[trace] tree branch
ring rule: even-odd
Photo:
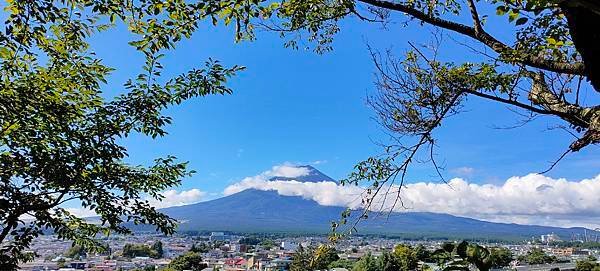
[[[567,121],[571,124],[582,129],[587,129],[583,137],[577,140],[570,145],[570,149],[573,153],[591,144],[600,144],[600,106],[590,107],[583,107],[569,103],[558,97],[549,89],[544,77],[544,73],[539,73],[532,76],[533,83],[532,88],[529,94],[529,98],[533,103],[552,111],[558,116]]]
[[[405,4],[397,3],[381,0],[358,0],[359,2],[378,7],[402,12],[423,22],[455,32],[472,38],[484,44],[499,54],[509,54],[519,56],[520,62],[528,66],[554,72],[579,75],[585,75],[584,67],[584,63],[562,63],[536,56],[521,53],[500,41],[491,35],[481,29],[481,31],[469,26],[429,15],[424,12]]]
[[[476,96],[487,99],[515,106],[524,109],[540,114],[547,115],[555,115],[555,113],[551,111],[539,108],[526,104],[513,100],[503,98],[488,94],[468,89],[463,89],[464,92]]]
[[[467,4],[469,8],[473,22],[475,33],[478,34],[485,33],[482,26],[481,21],[480,21],[476,6],[473,0],[467,0]]]

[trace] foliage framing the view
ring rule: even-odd
[[[339,267],[355,271],[387,271],[410,270],[433,270],[427,263],[431,263],[441,270],[474,270],[487,271],[493,269],[501,269],[509,266],[513,260],[513,254],[509,249],[498,247],[484,247],[477,244],[462,241],[454,243],[443,243],[439,249],[430,251],[421,245],[414,247],[404,244],[397,244],[393,251],[381,250],[378,256],[367,253],[357,260],[349,259],[340,259],[335,249],[328,246],[311,247],[305,248],[300,246],[292,258],[290,270],[295,271],[327,270]]]
[[[52,230],[59,238],[74,240],[76,244],[91,248],[103,249],[95,239],[96,234],[129,233],[123,222],[151,224],[166,235],[174,232],[176,222],[152,207],[146,198],[161,200],[161,191],[177,184],[192,172],[174,157],[157,158],[151,166],[130,165],[123,160],[129,155],[121,142],[133,132],[155,138],[166,134],[165,127],[173,120],[161,113],[166,108],[194,97],[232,92],[224,83],[243,67],[226,67],[213,60],[207,61],[205,66],[169,79],[160,80],[163,67],[160,62],[163,52],[174,48],[177,42],[192,35],[202,19],[231,16],[248,11],[234,1],[209,1],[192,4],[177,0],[161,1],[119,1],[63,0],[16,1],[7,0],[4,6],[5,23],[0,38],[0,203],[0,270],[13,270],[19,262],[31,259],[34,255],[25,251],[33,239],[45,230]],[[113,69],[105,65],[88,41],[94,35],[108,31],[117,24],[125,24],[134,37],[130,44],[146,58],[139,75],[127,81],[113,99],[107,99],[101,94]],[[84,207],[98,214],[100,223],[89,223],[75,216],[62,207],[64,202],[76,200]],[[235,35],[242,39],[244,31],[238,21]]]

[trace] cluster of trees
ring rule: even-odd
[[[77,244],[73,244],[63,255],[65,257],[74,259],[78,259],[82,258],[87,257],[88,253],[90,253],[89,249]],[[106,254],[109,255],[111,250],[108,244],[102,244],[103,249],[101,251]]]
[[[210,245],[202,241],[197,247],[194,243],[189,251],[173,259],[166,268],[161,269],[160,271],[185,271],[183,270],[199,271],[209,266],[203,262],[201,255],[201,250],[206,249],[207,252],[210,247]]]
[[[479,270],[484,271],[494,268],[500,268],[508,266],[513,259],[513,256],[509,249],[496,247],[487,248],[476,244],[471,244],[465,241],[457,243],[446,243],[442,245],[440,249],[433,251],[430,256],[430,260],[445,270],[470,270],[471,266]]]
[[[541,249],[539,248],[531,248],[525,255],[521,255],[516,259],[520,261],[520,262],[524,262],[528,264],[543,264],[554,263],[558,262],[558,257],[549,255]]]
[[[322,245],[317,247],[313,246],[310,246],[306,248],[300,245],[292,258],[292,262],[290,266],[290,271],[301,271],[324,270],[330,268],[330,264],[339,260],[338,251],[334,248],[326,245]]]
[[[191,248],[190,249],[191,252],[201,253],[205,253],[212,249],[212,246],[205,242],[201,242],[196,245],[196,243],[192,244]]]
[[[245,237],[239,240],[239,244],[242,244],[254,246],[259,244],[263,241],[261,238],[253,237]]]
[[[400,258],[394,253],[384,252],[382,255],[376,258],[369,254],[363,257],[353,265],[352,270],[355,271],[371,271],[380,270],[389,271],[412,270],[416,270],[418,266],[418,262],[414,258],[404,259],[409,261],[404,261]]]
[[[294,271],[322,270],[340,267],[355,271],[388,271],[423,270],[428,269],[428,265],[420,265],[419,262],[434,263],[444,270],[469,270],[474,267],[481,271],[485,271],[495,268],[502,268],[508,266],[513,259],[512,253],[507,248],[486,248],[478,245],[465,242],[443,244],[441,248],[431,252],[421,245],[414,247],[403,244],[397,245],[393,251],[385,251],[378,257],[368,254],[357,261],[340,259],[335,249],[327,246],[312,247],[304,248],[300,247],[294,256],[290,269]]]
[[[130,258],[138,257],[142,257],[161,258],[163,255],[163,245],[161,241],[157,241],[151,245],[139,244],[127,244],[123,247],[122,256]]]
[[[200,253],[193,250],[195,249],[190,249],[189,251],[183,254],[178,256],[171,261],[167,266],[158,270],[159,271],[182,271],[186,270],[193,271],[199,271],[204,269],[209,266],[204,263]],[[148,271],[152,270],[153,271],[157,270],[155,266],[147,266],[143,269],[138,271]]]
[[[352,268],[353,271],[368,271],[383,270],[387,271],[402,270],[416,270],[419,266],[419,261],[426,261],[430,259],[430,252],[426,250],[423,246],[412,247],[404,244],[401,244],[396,246],[392,252],[385,252],[380,256],[376,258],[369,254],[366,255],[356,262]]]
[[[173,259],[166,268],[160,271],[182,271],[184,270],[199,271],[207,267],[202,258],[200,254],[196,252],[189,251]]]
[[[510,265],[510,263],[514,260],[514,256],[513,254],[509,249],[500,247],[495,247],[497,248],[490,248],[491,255],[492,261],[492,268],[497,269],[505,267]]]
[[[580,260],[576,262],[576,266],[575,270],[578,271],[600,271],[600,264],[598,264],[597,260],[594,256],[589,256],[588,258],[584,260]]]
[[[272,239],[279,237],[276,235],[269,236],[261,235],[254,235],[252,236],[248,236],[241,239],[240,239],[239,243],[251,246],[255,246],[259,245],[265,249],[269,250],[270,249],[274,247],[277,247],[279,245]]]
[[[71,247],[65,252],[64,256],[68,258],[78,259],[79,258],[85,257],[87,256],[87,252],[85,248],[79,245],[75,245]]]
[[[265,249],[267,250],[271,250],[270,249],[278,246],[279,245],[272,240],[270,239],[264,239],[257,245],[259,245]]]

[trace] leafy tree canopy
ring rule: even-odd
[[[418,266],[418,262],[415,251],[410,246],[402,245],[398,245],[392,253],[385,251],[379,256],[375,257],[370,254],[365,255],[358,261],[354,265],[352,269],[354,271],[370,271],[379,270],[390,271],[413,270],[417,270]]]
[[[553,263],[557,261],[557,259],[555,256],[551,256],[545,253],[542,249],[538,248],[532,248],[532,249],[528,251],[525,255],[521,255],[518,259],[525,262],[529,264],[540,264]]]
[[[370,254],[366,254],[368,255],[363,256],[354,266],[352,270],[355,271],[379,271],[380,269],[377,259]]]
[[[292,262],[290,265],[290,271],[303,271],[322,270],[326,269],[333,263],[340,259],[336,250],[332,247],[325,245],[321,245],[317,247],[312,246],[305,248],[300,245],[297,250],[294,254],[292,258]]]
[[[267,250],[273,249],[272,248],[277,246],[277,245],[274,240],[270,239],[264,239],[258,243],[261,247]]]
[[[578,271],[596,271],[600,270],[600,264],[597,263],[597,259],[591,256],[587,258],[589,259],[581,260],[577,261],[576,264],[575,270]]]
[[[509,266],[512,261],[513,261],[514,257],[513,253],[509,250],[509,249],[500,247],[498,248],[490,248],[490,252],[491,264],[492,268],[496,269],[500,269]]]
[[[161,258],[163,253],[162,250],[162,243],[159,241],[150,246],[143,244],[127,244],[123,247],[122,256],[129,258],[142,257]]]
[[[156,252],[156,257],[158,258],[162,258],[164,253],[163,248],[163,244],[160,240],[155,242],[154,242],[151,247],[152,250]]]
[[[211,248],[211,246],[204,242],[200,242],[197,246],[194,242],[194,245],[193,243],[190,249],[191,252],[201,253],[205,253],[209,251]]]
[[[332,262],[328,265],[328,269],[339,268],[344,268],[350,270],[352,270],[353,267],[356,262],[356,261],[351,260],[347,259],[340,259]]]
[[[192,252],[188,252],[184,254],[177,257],[170,262],[167,268],[171,270],[178,271],[189,270],[196,271],[200,271],[208,266],[202,262],[202,258],[199,253]]]
[[[78,245],[75,245],[71,247],[65,252],[64,256],[69,258],[84,257],[87,255],[87,251],[83,247]]]
[[[259,238],[255,237],[245,237],[241,239],[240,239],[239,243],[241,244],[250,245],[254,246],[259,244],[263,241]]]
[[[247,16],[260,10],[249,10],[247,1],[201,1],[191,3],[180,0],[155,1],[147,0],[136,1],[48,0],[19,1],[7,0],[3,12],[4,23],[0,35],[0,222],[0,270],[14,270],[19,260],[28,260],[31,255],[23,252],[43,230],[50,229],[60,238],[73,240],[80,246],[100,248],[95,238],[98,234],[129,233],[123,222],[153,224],[161,233],[172,234],[176,225],[174,220],[155,210],[145,198],[162,199],[160,191],[175,185],[193,172],[173,156],[158,158],[148,166],[127,164],[124,160],[129,155],[121,140],[135,133],[155,138],[167,134],[166,127],[173,120],[162,113],[164,109],[198,96],[231,94],[232,90],[225,86],[227,79],[244,68],[239,66],[226,67],[215,60],[208,60],[204,65],[172,78],[163,78],[161,59],[164,52],[175,48],[177,42],[192,35],[202,20],[222,18],[227,24],[235,17]],[[93,36],[110,30],[117,24],[125,24],[134,37],[129,43],[145,58],[138,75],[130,79],[116,92],[121,94],[109,99],[102,95],[108,76],[116,70],[104,64],[89,42]],[[100,223],[91,224],[75,216],[61,206],[67,201],[76,201],[99,215]],[[235,19],[238,39],[244,35],[243,21]]]
[[[400,270],[414,270],[418,267],[418,263],[419,259],[418,260],[417,250],[416,250],[410,246],[402,244],[399,244],[394,248],[393,255],[397,260],[400,268]]]
[[[496,266],[506,266],[511,261],[502,257],[504,257],[506,252],[497,248],[489,249],[477,244],[471,244],[465,241],[455,243],[446,243],[442,245],[440,249],[436,250],[431,256],[443,270],[470,270],[470,267],[474,266],[477,270],[486,271]],[[498,250],[494,254],[493,250]],[[508,260],[508,263],[504,263]]]

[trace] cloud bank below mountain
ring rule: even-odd
[[[394,200],[398,192],[398,186],[392,186],[387,198],[382,194],[375,198],[373,205],[375,210],[391,210],[399,212],[427,212],[444,213],[498,222],[508,222],[557,226],[583,226],[595,228],[600,227],[600,174],[594,178],[574,181],[561,178],[556,179],[537,174],[530,174],[523,176],[511,177],[501,185],[472,183],[462,178],[454,178],[447,183],[423,182],[408,184],[400,191],[401,204]],[[362,207],[361,200],[364,195],[364,188],[355,186],[342,186],[332,182],[301,182],[294,180],[269,180],[281,172],[289,173],[285,177],[296,178],[302,176],[302,170],[294,170],[288,165],[273,168],[256,176],[245,178],[239,182],[229,186],[223,191],[226,196],[247,189],[272,190],[286,196],[300,196],[327,206],[341,206],[356,209]]]

